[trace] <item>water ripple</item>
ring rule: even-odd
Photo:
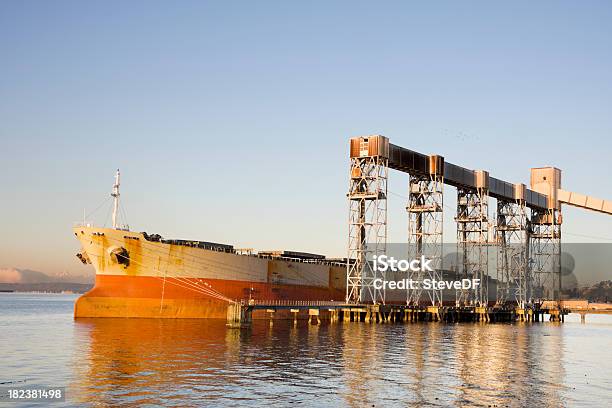
[[[29,384],[68,386],[69,400],[65,405],[116,406],[162,405],[167,406],[281,406],[294,405],[317,406],[458,406],[610,406],[612,383],[612,361],[607,354],[612,336],[612,318],[605,316],[595,316],[584,326],[576,320],[561,324],[465,324],[417,323],[404,325],[351,323],[324,324],[317,326],[278,321],[271,327],[265,322],[256,322],[250,330],[227,330],[223,321],[132,319],[71,319],[73,297],[42,295],[0,295],[0,306],[4,312],[0,321],[0,342],[4,354],[0,382],[24,380]]]

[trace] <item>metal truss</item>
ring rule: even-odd
[[[349,201],[349,231],[346,302],[363,303],[367,302],[380,303],[385,303],[385,289],[376,289],[373,284],[376,278],[385,279],[385,273],[373,270],[373,256],[383,255],[386,250],[387,224],[387,193],[388,159],[380,156],[351,157],[350,174],[350,181],[348,197]]]
[[[457,223],[458,274],[464,278],[471,279],[480,279],[480,285],[474,289],[461,289],[456,292],[456,302],[457,306],[466,305],[486,306],[488,301],[488,191],[483,188],[470,189],[457,188],[457,215],[455,219]]]
[[[561,236],[560,211],[555,209],[539,210],[533,209],[530,223],[529,236],[530,269],[533,283],[533,292],[532,296],[536,302],[547,300],[552,300],[559,301],[561,289],[561,269],[560,265],[561,251]]]
[[[497,199],[497,221],[495,229],[495,237],[497,245],[497,281],[496,304],[504,305],[511,301],[515,302],[519,307],[525,308],[530,296],[530,290],[527,261],[528,257],[527,232],[527,222],[526,209],[524,200],[518,200],[511,202]]]
[[[418,289],[407,288],[407,305],[419,305],[422,294],[422,283],[424,278],[441,280],[442,262],[443,220],[443,191],[444,181],[442,175],[432,174],[430,175],[410,175],[409,184],[409,200],[406,208],[409,215],[408,231],[409,259],[416,259],[422,256],[429,260],[433,271],[409,271],[409,279],[419,282]],[[428,300],[432,306],[442,305],[442,290],[427,290]]]

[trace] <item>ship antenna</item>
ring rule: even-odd
[[[115,181],[111,195],[113,197],[114,201],[112,217],[112,223],[113,229],[118,229],[117,221],[117,217],[119,206],[119,200],[120,192],[119,194],[120,180],[120,172],[118,168],[115,177]]]

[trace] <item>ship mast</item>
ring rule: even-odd
[[[115,177],[115,181],[111,195],[113,197],[114,201],[112,217],[112,225],[113,229],[118,229],[117,221],[117,217],[119,206],[119,200],[120,192],[119,194],[120,180],[120,173],[118,168]]]

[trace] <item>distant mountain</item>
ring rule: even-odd
[[[28,284],[51,283],[65,283],[88,284],[92,284],[94,280],[94,276],[80,275],[71,275],[67,273],[62,273],[55,275],[48,275],[42,272],[27,269],[7,268],[0,268],[0,283],[11,284]]]

